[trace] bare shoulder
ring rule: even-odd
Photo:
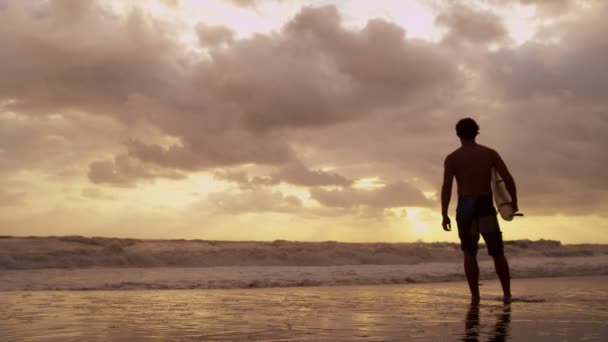
[[[447,164],[452,162],[456,157],[458,153],[461,148],[459,148],[447,155],[447,157],[445,159],[444,164]]]
[[[499,156],[498,152],[495,150],[491,148],[484,145],[482,145],[478,144],[479,148],[486,152],[487,153],[494,157],[495,156]]]

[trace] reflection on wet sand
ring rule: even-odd
[[[518,293],[521,299],[510,305],[503,305],[499,298],[500,289],[496,286],[483,290],[489,296],[479,305],[469,307],[464,283],[406,285],[219,290],[81,291],[44,291],[0,292],[0,341],[81,341],[94,342],[127,341],[364,341],[520,341],[525,342],[584,341],[605,341],[608,334],[608,292],[605,285],[608,277],[518,281]],[[546,301],[530,300],[547,293],[553,294]]]
[[[474,303],[470,305],[465,318],[465,332],[464,337],[460,340],[470,342],[479,342],[480,324],[480,305]],[[511,306],[509,303],[505,303],[502,308],[502,311],[498,313],[493,331],[489,334],[490,336],[487,341],[494,341],[498,342],[507,341],[510,321],[511,310]]]

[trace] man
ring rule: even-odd
[[[460,139],[462,146],[447,156],[444,165],[444,177],[441,194],[441,199],[443,220],[442,225],[445,231],[451,231],[451,222],[447,212],[451,196],[453,177],[457,183],[458,203],[456,211],[456,218],[461,247],[464,254],[464,268],[473,303],[478,303],[480,299],[479,288],[479,270],[476,256],[480,234],[484,239],[489,253],[493,258],[496,272],[499,277],[502,286],[505,302],[511,299],[509,266],[504,254],[503,242],[493,202],[491,183],[491,171],[493,167],[502,177],[506,187],[512,198],[511,204],[515,213],[518,211],[516,188],[514,181],[505,164],[497,152],[489,148],[476,143],[475,139],[479,132],[479,127],[473,119],[466,118],[459,121],[456,126],[457,135]]]

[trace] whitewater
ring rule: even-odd
[[[302,242],[278,240],[272,242],[187,240],[148,240],[74,236],[54,237],[21,237],[1,236],[0,241],[0,291],[29,290],[109,290],[142,289],[216,289],[349,285],[399,284],[457,281],[464,279],[461,262],[462,258],[458,243],[344,243],[332,241],[320,242]],[[592,276],[608,275],[608,245],[588,244],[569,245],[550,240],[519,240],[505,242],[505,251],[509,259],[513,278]],[[493,263],[481,244],[479,254],[481,279],[494,279]]]

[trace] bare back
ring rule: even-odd
[[[474,143],[465,145],[456,150],[447,157],[445,161],[445,167],[447,172],[452,174],[456,179],[458,196],[464,196],[468,195],[477,196],[488,196],[492,195],[491,184],[491,169],[495,167],[500,170],[504,164],[497,152],[485,146]]]

